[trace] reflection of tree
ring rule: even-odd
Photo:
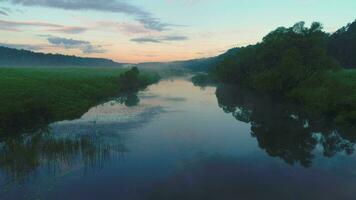
[[[138,98],[137,93],[126,93],[128,94],[123,94],[119,97],[115,99],[115,100],[121,104],[123,104],[127,106],[128,107],[130,107],[138,105],[140,101],[139,96]]]
[[[219,86],[216,93],[220,107],[227,113],[232,113],[235,118],[240,121],[251,123],[251,134],[258,140],[259,146],[267,152],[271,156],[281,158],[290,164],[299,163],[306,167],[311,165],[313,158],[312,152],[319,143],[323,148],[325,156],[332,156],[339,152],[345,152],[349,154],[353,153],[353,148],[356,138],[351,136],[348,132],[342,132],[326,120],[308,116],[300,107],[284,102],[277,98],[265,95],[259,95],[249,91],[240,88],[225,86]]]
[[[5,135],[17,135],[29,132],[33,132],[41,128],[46,126],[51,123],[58,121],[76,119],[82,116],[90,107],[85,107],[80,109],[70,110],[66,110],[60,115],[56,116],[50,113],[40,105],[45,104],[47,102],[42,103],[37,101],[30,105],[24,110],[12,110],[11,115],[7,116],[0,116],[0,136]],[[140,101],[138,95],[139,89],[133,89],[122,93],[117,97],[114,100],[129,107],[136,106]],[[0,110],[5,109],[0,106]],[[95,106],[95,103],[91,106]],[[97,102],[98,105],[101,102]],[[45,99],[42,101],[46,101]],[[77,106],[80,107],[81,105]]]
[[[66,168],[77,166],[84,167],[84,169],[95,169],[103,167],[103,164],[114,155],[120,155],[128,151],[127,150],[122,142],[122,138],[115,138],[118,140],[112,141],[107,141],[99,135],[91,133],[85,135],[69,137],[56,137],[47,130],[42,130],[30,135],[24,135],[13,138],[6,138],[0,141],[0,170],[5,173],[10,182],[15,181],[23,181],[31,175],[35,175],[37,169],[44,168],[48,169],[48,173],[55,173]]]
[[[10,122],[13,124],[9,129],[2,127],[5,133],[12,133],[17,136],[11,136],[3,135],[0,139],[0,170],[12,181],[22,181],[31,175],[36,174],[36,170],[46,167],[51,170],[47,172],[55,173],[62,168],[69,168],[75,166],[80,166],[86,169],[94,169],[101,168],[105,162],[115,155],[121,154],[127,152],[123,143],[123,139],[118,136],[109,139],[101,136],[96,133],[92,132],[83,135],[71,136],[63,136],[61,137],[53,135],[47,128],[40,128],[48,126],[46,125],[54,120],[50,118],[43,120],[41,117],[38,121],[36,116],[43,116],[43,113],[34,112],[34,117],[25,117],[29,120],[19,124],[26,124],[26,127],[20,127],[14,122]],[[121,94],[116,100],[120,103],[129,107],[137,105],[140,102],[136,91]],[[30,132],[34,134],[21,134],[10,128],[12,127],[17,127],[19,131],[27,133]],[[55,119],[59,121],[64,119]]]

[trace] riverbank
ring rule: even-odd
[[[347,69],[352,67],[345,64],[345,60],[335,54],[331,47],[335,41],[335,37],[342,33],[348,35],[353,34],[352,30],[353,25],[348,25],[340,29],[332,35],[324,31],[321,23],[317,22],[312,23],[310,27],[306,27],[304,22],[299,22],[291,27],[279,27],[263,37],[262,41],[253,45],[239,48],[236,52],[227,56],[220,62],[210,70],[210,76],[214,77],[218,80],[222,82],[248,88],[255,91],[288,99],[304,106],[306,111],[314,116],[331,119],[340,125],[347,127],[355,127],[356,121],[356,97],[355,93],[356,83],[356,73],[352,70]],[[346,41],[352,42],[351,38],[346,38]]]
[[[339,126],[346,128],[355,128],[356,116],[356,70],[345,70],[328,71],[317,73],[311,77],[302,82],[292,90],[277,94],[270,93],[271,95],[280,96],[280,98],[286,98],[298,105],[304,107],[304,109],[310,116],[318,118],[328,118],[335,122]],[[192,82],[196,85],[201,86],[216,85],[220,82],[215,78],[213,74],[198,74],[192,78]],[[250,86],[235,84],[237,88],[244,87],[249,90],[264,93],[268,93],[268,92],[257,89]]]
[[[147,72],[141,73],[137,72],[133,73],[127,73],[128,69],[98,68],[93,68],[89,69],[85,68],[49,69],[33,68],[29,69],[19,68],[0,68],[0,134],[10,134],[36,128],[48,123],[61,120],[78,118],[91,107],[101,102],[106,99],[117,95],[128,90],[137,90],[155,82],[159,81],[159,76],[155,74]]]
[[[323,115],[332,117],[338,125],[349,126],[355,127],[354,122],[356,122],[356,70],[340,70],[336,71],[331,71],[319,73],[301,83],[299,86],[287,93],[287,96],[292,99],[297,101],[306,107],[306,109],[315,114]]]

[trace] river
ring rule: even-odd
[[[176,78],[171,80],[164,80],[138,93],[115,99],[92,108],[79,119],[53,123],[37,132],[13,138],[1,137],[0,148],[0,199],[56,199],[61,200],[84,199],[88,200],[105,199],[125,199],[129,200],[144,199],[164,200],[183,199],[220,199],[346,199],[356,199],[356,158],[353,152],[356,138],[352,133],[339,131],[328,123],[310,120],[294,107],[266,97],[257,96],[247,91],[222,86],[201,88],[192,84],[187,78]]]

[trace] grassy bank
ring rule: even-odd
[[[78,68],[56,69],[40,69],[0,68],[0,134],[6,132],[17,132],[32,127],[36,124],[43,124],[59,120],[77,118],[91,107],[110,97],[114,96],[129,89],[137,89],[158,81],[159,77],[148,72],[137,74],[137,78],[128,81],[126,70],[122,69],[103,68],[89,69]]]

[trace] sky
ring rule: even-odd
[[[321,22],[327,32],[332,32],[356,19],[356,0],[0,0],[0,46],[4,46],[41,52],[92,57],[99,57],[111,59],[124,63],[130,63],[183,60],[215,56],[231,48],[244,46],[257,43],[268,33],[278,27],[283,26],[288,27],[299,21],[304,21],[309,24],[315,21]]]

